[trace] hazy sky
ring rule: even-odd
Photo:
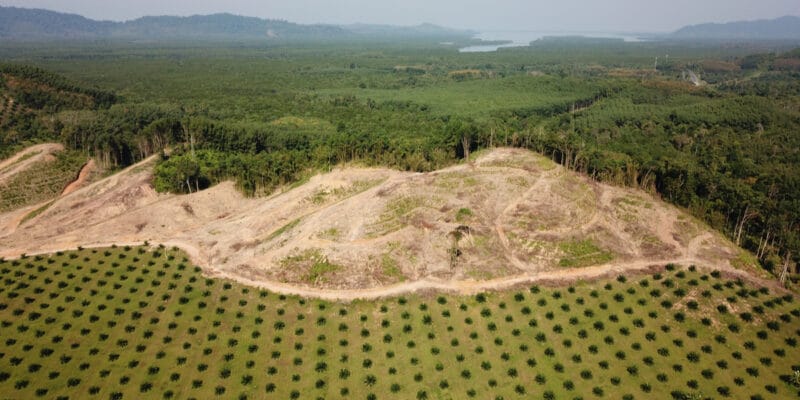
[[[126,20],[146,15],[186,15],[224,12],[266,18],[278,18],[300,23],[323,23],[344,24],[357,22],[413,25],[423,22],[430,22],[451,27],[490,30],[612,31],[623,32],[649,32],[672,31],[684,25],[705,22],[726,22],[736,20],[770,18],[786,15],[800,15],[800,0],[548,0],[280,0],[15,0],[0,0],[1,5],[48,9],[79,14],[95,19]]]

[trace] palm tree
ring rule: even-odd
[[[800,370],[793,370],[793,374],[792,379],[791,381],[794,386],[800,387]]]

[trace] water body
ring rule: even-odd
[[[498,44],[491,44],[470,46],[459,49],[460,52],[492,52],[496,51],[500,48],[529,46],[530,43],[545,37],[555,37],[580,36],[590,38],[598,38],[621,39],[627,42],[639,42],[644,40],[638,36],[633,34],[626,34],[595,32],[579,32],[515,31],[486,31],[476,35],[473,39],[479,39],[485,41],[503,41],[506,43]]]

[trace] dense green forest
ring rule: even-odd
[[[546,154],[566,166],[607,182],[640,187],[686,209],[755,253],[769,270],[778,273],[785,263],[800,261],[800,52],[779,43],[730,46],[661,42],[627,43],[615,40],[545,39],[525,48],[505,49],[496,53],[458,53],[454,47],[421,42],[338,45],[182,44],[151,46],[132,44],[67,44],[58,47],[21,47],[13,43],[0,46],[0,57],[8,62],[2,69],[2,157],[27,142],[56,139],[112,167],[122,167],[160,153],[154,184],[160,191],[191,192],[231,178],[247,195],[262,195],[317,171],[350,161],[425,172],[460,161],[471,151],[494,146],[522,146]],[[694,86],[688,79],[695,74],[703,81]],[[68,81],[43,70],[69,77]]]

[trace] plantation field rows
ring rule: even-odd
[[[740,399],[798,398],[800,391],[793,370],[800,370],[800,305],[795,297],[727,280],[718,273],[669,266],[660,274],[554,288],[537,287],[465,297],[437,293],[344,304],[285,296],[203,277],[179,250],[163,248],[123,247],[67,252],[0,262],[0,392],[4,398],[110,399],[159,398],[302,398],[353,399],[522,398],[569,399],[729,398]]]

